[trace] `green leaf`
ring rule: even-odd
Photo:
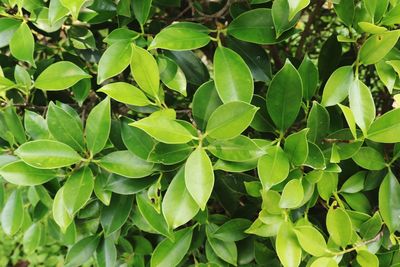
[[[136,45],[132,45],[132,50],[130,66],[132,74],[134,79],[141,89],[154,98],[157,98],[159,93],[160,77],[157,63],[153,56],[149,52],[142,48]]]
[[[41,169],[54,169],[69,166],[74,164],[80,161],[81,159],[80,155],[74,150],[66,144],[57,141],[47,140],[37,140],[35,141],[27,142],[20,146],[15,152],[16,155],[21,158],[24,162],[33,167]]]
[[[209,35],[209,29],[203,25],[190,22],[178,22],[167,27],[163,29],[157,34],[152,42],[149,47],[149,49],[154,49],[158,48],[177,51],[191,50],[203,47],[209,43],[211,39]]]
[[[152,229],[171,240],[171,242],[174,238],[173,234],[168,227],[167,223],[164,218],[162,214],[158,213],[150,202],[149,198],[145,192],[141,193],[136,195],[136,202],[141,215],[142,215],[145,221],[149,224]]]
[[[310,129],[307,136],[309,141],[313,142],[314,143],[320,143],[322,139],[326,136],[329,131],[330,125],[330,119],[328,111],[321,105],[318,102],[314,101],[311,109],[308,116],[307,121],[307,128],[309,128]]]
[[[13,56],[19,60],[27,62],[35,67],[34,54],[34,48],[35,44],[33,36],[31,31],[27,23],[23,22],[15,32],[12,37],[9,44],[11,53]]]
[[[136,18],[141,25],[144,25],[146,22],[148,18],[150,11],[152,3],[152,0],[144,0],[140,1],[133,1],[131,2],[134,14]]]
[[[155,183],[157,177],[154,176],[148,177],[141,179],[131,179],[120,176],[115,174],[111,174],[104,189],[107,191],[114,192],[114,193],[126,195],[139,193],[150,186]]]
[[[111,125],[111,111],[110,102],[109,98],[106,98],[92,109],[88,116],[86,123],[85,131],[87,146],[90,152],[94,155],[101,151],[105,146],[107,142],[110,133]]]
[[[359,250],[358,252],[357,250],[357,255],[356,259],[360,266],[365,267],[376,267],[380,266],[378,257],[367,250]]]
[[[285,267],[292,267],[299,266],[301,261],[301,257],[302,251],[300,245],[297,240],[297,238],[293,227],[290,222],[285,222],[281,224],[278,232],[275,245],[276,247],[276,251],[281,263]]]
[[[107,237],[102,240],[97,248],[96,253],[96,260],[99,267],[113,267],[116,265],[117,259],[117,250],[112,237]]]
[[[297,207],[301,204],[304,197],[304,191],[301,180],[299,179],[293,179],[288,182],[285,186],[283,190],[281,198],[279,203],[279,207],[289,209]]]
[[[99,242],[100,238],[99,236],[89,236],[82,239],[72,246],[69,250],[66,256],[65,262],[65,266],[68,267],[76,267],[81,266],[86,262],[89,260],[89,259],[93,254],[95,252]]]
[[[310,0],[296,0],[294,1],[288,1],[289,5],[289,21],[293,19],[298,12],[305,8],[310,4]]]
[[[379,207],[380,213],[384,222],[388,227],[390,232],[393,233],[400,229],[400,219],[399,221],[400,213],[400,185],[397,179],[390,170],[384,179],[380,186],[379,191]]]
[[[321,105],[326,107],[335,105],[341,102],[348,96],[350,87],[353,83],[354,79],[353,69],[352,66],[344,66],[335,70],[329,78],[324,88],[322,98]]]
[[[231,139],[236,137],[240,135],[250,124],[253,119],[256,112],[257,112],[258,108],[254,106],[247,103],[238,101],[234,101],[222,105],[217,108],[211,115],[208,121],[206,129],[206,133],[211,137],[217,139]]]
[[[8,129],[19,144],[26,142],[26,137],[24,129],[21,120],[16,111],[15,107],[11,105],[10,105],[3,109],[3,112],[4,110],[3,116],[5,123],[6,124]],[[1,117],[1,112],[0,115]]]
[[[77,120],[74,116],[51,102],[49,105],[47,113],[47,124],[50,132],[55,139],[66,144],[70,146],[74,149],[78,151],[83,151],[84,149],[83,132],[81,122]]]
[[[290,62],[286,61],[284,67],[275,74],[268,89],[266,97],[267,109],[272,120],[279,130],[283,132],[294,123],[299,112],[302,100],[302,83],[301,78],[298,72]]]
[[[56,170],[47,170],[39,169],[32,167],[28,165],[22,161],[15,161],[3,166],[0,170],[0,175],[7,181],[13,184],[24,186],[30,186],[39,185],[51,180],[55,177],[57,173]]]
[[[375,34],[379,34],[387,31],[387,28],[380,26],[378,26],[368,22],[359,22],[358,25],[363,31],[368,33]]]
[[[326,223],[327,229],[330,235],[330,238],[338,245],[342,247],[346,247],[350,243],[352,236],[353,229],[352,228],[352,223],[349,216],[345,210],[341,208],[335,208],[331,207],[328,211],[326,219]]]
[[[294,231],[301,246],[303,250],[310,254],[314,256],[319,257],[327,253],[327,245],[325,240],[322,234],[316,229],[312,226],[309,226],[305,225],[303,226],[297,226]]]
[[[185,172],[183,167],[177,173],[170,184],[164,196],[162,204],[162,208],[163,214],[169,226],[173,229],[185,224],[193,218],[199,211],[199,207],[186,188],[185,183]]]
[[[161,163],[165,165],[171,165],[176,164],[185,160],[190,154],[193,150],[193,147],[187,144],[176,144],[170,145],[172,144],[157,143],[152,150],[149,155],[147,159],[149,161],[157,163]]]
[[[16,83],[21,85],[22,86],[23,86],[26,91],[29,91],[31,86],[32,82],[30,75],[26,69],[17,65],[15,67],[14,73],[14,77],[16,81]]]
[[[195,138],[187,129],[175,120],[170,119],[162,116],[149,116],[149,117],[139,120],[129,124],[130,125],[138,128],[144,131],[155,139],[161,142],[169,144],[182,144],[187,143]]]
[[[39,75],[34,84],[36,88],[48,91],[55,91],[67,89],[75,84],[79,81],[86,78],[91,78],[91,76],[85,72],[75,64],[68,61],[60,61],[49,66]]]
[[[311,266],[309,267],[318,267],[322,266],[327,267],[337,267],[339,266],[335,260],[334,258],[322,257],[317,259],[311,264]]]
[[[64,192],[64,187],[61,187],[57,192],[54,198],[52,209],[53,216],[54,220],[61,229],[62,232],[65,233],[68,227],[73,221],[73,217],[68,213],[64,200],[64,195],[63,190]]]
[[[65,17],[68,13],[69,11],[67,8],[62,5],[60,0],[51,0],[49,6],[48,15],[48,19],[51,25],[53,25],[58,21]]]
[[[266,155],[262,156],[258,161],[258,174],[261,181],[265,189],[269,190],[268,189],[277,184],[285,180],[289,173],[289,161],[284,151],[278,146],[274,146],[269,148]]]
[[[122,118],[121,123],[121,130],[122,140],[125,145],[129,151],[141,158],[147,160],[150,154],[153,150],[157,142],[150,136],[144,131],[138,128],[129,126],[128,123],[131,121],[126,118]]]
[[[153,173],[154,168],[154,164],[146,161],[138,157],[132,153],[126,150],[121,151],[116,151],[106,155],[100,159],[98,164],[103,168],[112,173],[115,173],[126,177],[133,178],[140,178],[145,177]]]
[[[361,191],[364,189],[364,185],[366,174],[366,172],[364,171],[359,171],[347,179],[343,184],[340,190],[340,192],[349,193],[356,193]]]
[[[40,222],[39,222],[32,224],[25,232],[23,238],[23,246],[24,252],[28,254],[32,254],[40,244],[42,232],[42,226]]]
[[[367,138],[375,142],[384,143],[395,143],[400,142],[400,135],[398,134],[400,130],[400,109],[395,109],[390,111],[379,117],[372,123],[367,133]]]
[[[120,229],[126,222],[131,211],[132,207],[132,198],[129,196],[114,194],[111,199],[110,205],[103,208],[101,213],[100,220],[103,229],[106,237]]]
[[[233,242],[245,239],[248,235],[244,231],[249,228],[252,222],[246,219],[238,218],[237,218],[229,220],[215,230],[212,234],[212,238],[216,238],[226,242]]]
[[[349,96],[350,108],[352,111],[356,123],[360,128],[363,131],[364,135],[367,135],[367,132],[375,117],[375,105],[370,91],[368,87],[362,82],[356,79],[352,84],[349,91]]]
[[[400,35],[400,31],[390,31],[379,34],[371,35],[367,40],[362,46],[359,52],[359,56],[361,64],[367,65],[374,64],[378,62],[387,55],[387,54],[394,46],[397,42]]]
[[[94,192],[96,196],[103,204],[107,206],[109,205],[111,200],[112,192],[105,189],[106,185],[108,181],[108,176],[104,173],[99,173],[96,178],[94,184]]]
[[[189,249],[192,240],[192,236],[193,232],[192,228],[186,228],[176,231],[174,241],[168,240],[170,239],[165,239],[158,244],[153,253],[150,262],[150,267],[162,267],[177,266],[185,256]]]
[[[164,56],[160,55],[157,57],[157,61],[160,74],[161,81],[170,89],[175,91],[183,95],[183,96],[187,96],[186,89],[187,83],[185,75],[181,68],[171,59]]]
[[[252,75],[250,70],[243,59],[235,52],[231,49],[219,46],[214,55],[214,72],[215,86],[220,97],[223,102],[226,103],[234,101],[241,101],[249,103],[252,99],[254,87]]]
[[[246,162],[257,159],[265,153],[262,149],[258,147],[256,143],[249,138],[240,134],[236,138],[228,140],[217,140],[211,143],[207,146],[207,150],[211,152],[212,154],[220,159],[235,162]]]
[[[98,70],[97,83],[99,84],[103,82],[107,79],[117,75],[121,73],[130,64],[131,60],[131,50],[132,52],[131,46],[129,42],[120,41],[114,43],[106,49],[106,50],[102,55],[99,62],[98,66]]]
[[[298,71],[301,77],[303,86],[303,98],[306,100],[310,100],[314,95],[317,88],[319,77],[318,69],[317,68],[307,55],[306,55],[298,69]],[[310,1],[308,0],[299,0],[302,1]]]
[[[379,212],[375,212],[373,216],[369,219],[361,224],[360,229],[360,233],[364,240],[368,240],[372,239],[377,236],[382,227],[382,221],[381,216]]]
[[[12,38],[16,30],[20,27],[21,23],[21,21],[16,19],[3,17],[4,18],[0,18],[0,48],[7,46]]]
[[[211,161],[205,151],[203,147],[198,147],[189,157],[185,165],[185,181],[186,187],[188,191],[202,211],[204,210],[211,195],[214,185],[214,174]]]
[[[6,203],[2,210],[1,215],[1,225],[5,234],[9,235],[13,235],[17,233],[22,226],[24,214],[24,210],[22,197],[20,189],[15,189],[8,198]]]
[[[337,173],[327,172],[322,172],[322,176],[321,176],[319,181],[317,181],[317,186],[318,192],[321,198],[327,201],[329,200],[329,199],[332,195],[332,193],[337,191],[338,181],[338,177]]]
[[[139,37],[140,34],[139,33],[126,28],[118,28],[114,30],[103,40],[108,44],[111,45],[118,42],[123,42],[128,43],[133,40]]]
[[[83,5],[86,1],[87,0],[59,0],[61,4],[65,7],[70,11],[72,16],[76,19],[77,19],[80,11]]]
[[[287,156],[289,161],[295,165],[299,166],[303,164],[306,160],[309,152],[307,139],[307,135],[309,131],[309,129],[307,128],[292,134],[287,137],[285,141],[284,151]]]
[[[355,162],[360,166],[368,170],[380,170],[386,167],[387,166],[385,161],[383,157],[380,152],[379,152],[375,149],[371,147],[361,147],[356,154],[352,157]]]
[[[349,107],[339,104],[338,105],[342,111],[344,115],[350,130],[355,140],[356,138],[357,140],[356,124],[353,112],[352,111]]]
[[[151,103],[144,93],[138,88],[128,83],[120,82],[112,83],[107,84],[98,90],[96,92],[103,92],[109,96],[113,99],[125,104],[136,106],[140,107],[150,105]]]
[[[311,142],[308,142],[308,146],[309,150],[308,156],[306,160],[303,165],[305,165],[311,167],[315,169],[325,169],[326,165],[325,164],[325,158],[323,153],[319,147],[315,144]]]
[[[293,2],[294,1],[280,0],[275,0],[272,5],[272,14],[273,20],[275,27],[276,36],[279,37],[283,33],[291,28],[296,24],[297,20],[298,19],[290,19],[290,9],[289,2]]]
[[[279,42],[276,36],[274,24],[273,22],[271,9],[263,8],[258,8],[245,12],[244,12],[237,17],[229,24],[228,29],[228,34],[240,40],[253,43],[262,44],[273,44]]]
[[[63,194],[63,201],[66,209],[68,213],[72,216],[85,206],[89,199],[92,193],[94,186],[94,178],[90,168],[85,167],[75,172],[69,177],[64,185]]]
[[[365,6],[367,10],[373,19],[373,22],[378,22],[382,17],[388,8],[389,0],[365,0]]]

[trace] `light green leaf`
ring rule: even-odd
[[[63,201],[66,209],[72,218],[78,211],[84,207],[90,198],[94,187],[94,178],[90,168],[85,167],[75,172],[69,177],[64,185],[63,194]]]
[[[47,170],[39,169],[32,167],[28,165],[22,161],[15,161],[3,166],[0,170],[0,175],[7,181],[13,184],[24,186],[30,186],[39,185],[44,183],[56,177],[57,171],[55,170]]]
[[[209,43],[211,39],[209,35],[209,29],[203,25],[190,22],[180,22],[171,25],[163,29],[157,34],[152,42],[149,47],[149,49],[154,49],[158,48],[178,51],[191,50],[203,47]]]
[[[24,123],[25,129],[27,133],[33,140],[40,139],[48,139],[49,137],[49,133],[46,121],[42,116],[34,112],[27,110],[25,110],[24,119]]]
[[[337,173],[329,172],[322,172],[320,178],[317,182],[317,186],[318,192],[321,198],[327,201],[328,201],[330,197],[331,197],[333,192],[337,191],[338,181],[338,177]]]
[[[394,46],[397,42],[400,35],[400,31],[389,31],[380,34],[376,34],[371,36],[367,40],[362,46],[359,52],[359,56],[361,64],[367,65],[374,64],[378,62],[387,55],[387,54]]]
[[[289,209],[297,207],[301,204],[304,197],[304,191],[301,180],[299,179],[293,179],[288,182],[285,186],[283,190],[281,198],[279,203],[279,207]]]
[[[302,83],[301,78],[298,72],[290,62],[286,61],[284,67],[275,74],[268,89],[266,97],[267,109],[272,120],[279,130],[283,132],[292,125],[296,118],[301,106],[302,98]]]
[[[241,101],[250,103],[253,95],[254,86],[251,71],[239,54],[228,48],[218,46],[214,55],[214,72],[215,86],[220,97],[223,102],[226,103],[233,101]]]
[[[79,81],[86,78],[91,78],[91,76],[85,72],[75,64],[68,61],[60,61],[49,66],[39,75],[34,84],[36,88],[48,91],[54,91],[67,89],[75,84]]]
[[[284,151],[287,156],[289,161],[295,165],[299,166],[303,164],[306,160],[308,155],[308,145],[307,136],[309,129],[307,128],[292,134],[287,137],[285,141]]]
[[[330,127],[330,119],[328,111],[321,105],[318,102],[314,101],[311,109],[308,116],[307,121],[307,128],[309,128],[310,129],[307,136],[309,141],[313,142],[314,143],[320,143],[322,139],[323,138],[328,134]]]
[[[86,1],[87,0],[59,0],[61,4],[65,7],[70,11],[72,16],[76,19],[77,19],[80,11],[83,5]]]
[[[329,267],[337,267],[339,266],[336,261],[332,258],[325,257],[321,257],[321,258],[316,259],[311,265],[310,267],[322,267],[320,266]]]
[[[188,191],[202,211],[206,208],[207,202],[211,195],[214,185],[214,174],[211,161],[205,151],[203,147],[198,147],[189,157],[185,165],[185,181],[186,187]]]
[[[245,239],[248,235],[244,231],[249,228],[251,225],[251,221],[250,221],[246,219],[238,218],[237,218],[229,220],[215,230],[212,234],[212,238],[216,238],[226,242],[233,242]]]
[[[378,26],[368,22],[359,22],[358,25],[363,31],[372,34],[379,34],[387,31],[387,28],[380,26]]]
[[[134,154],[126,150],[116,151],[106,155],[99,160],[98,164],[103,168],[112,173],[114,173],[130,178],[140,178],[145,177],[153,173],[154,168],[154,164],[146,161],[138,157]]]
[[[275,27],[276,36],[278,37],[282,35],[282,33],[283,33],[291,28],[296,24],[297,20],[298,19],[289,19],[290,15],[290,9],[289,2],[291,1],[283,0],[275,0],[272,5],[272,14],[273,20]]]
[[[76,267],[81,266],[86,262],[89,260],[89,259],[93,254],[95,252],[99,242],[100,238],[99,236],[89,236],[82,239],[72,246],[69,250],[66,256],[65,263],[65,267]]]
[[[15,32],[12,37],[9,44],[11,53],[13,56],[19,60],[27,62],[35,67],[34,56],[34,39],[31,31],[27,23],[23,22]]]
[[[371,147],[361,147],[356,154],[352,157],[355,162],[360,166],[368,170],[380,170],[386,167],[387,166],[382,154],[375,149]]]
[[[68,14],[69,10],[61,4],[60,0],[51,0],[49,6],[48,15],[48,19],[50,24],[53,25],[58,21],[65,17]]]
[[[21,158],[24,162],[33,167],[41,169],[54,169],[69,166],[78,162],[82,159],[79,154],[69,146],[63,143],[57,141],[49,140],[38,140],[34,141],[28,142],[20,146],[15,152],[16,155]]]
[[[327,229],[333,241],[338,245],[342,247],[346,247],[350,243],[352,236],[353,229],[352,228],[352,223],[349,216],[346,211],[342,208],[335,208],[331,207],[328,211],[326,219],[326,223]]]
[[[362,250],[357,251],[357,255],[356,259],[358,263],[359,263],[361,267],[376,267],[380,266],[378,257],[369,251],[367,250],[362,249]]]
[[[30,90],[30,89],[32,82],[31,77],[27,70],[24,68],[16,64],[14,72],[14,76],[16,83],[21,85],[22,86],[23,86],[26,91]]]
[[[16,19],[3,17],[4,18],[0,18],[0,48],[7,46],[12,38],[15,32],[20,26],[21,25],[21,21]]]
[[[341,104],[338,104],[343,113],[350,130],[355,140],[356,138],[357,140],[356,124],[353,112],[352,111],[350,108]]]
[[[285,267],[296,267],[300,265],[302,252],[301,246],[298,242],[293,226],[288,222],[282,223],[278,232],[275,245],[276,247],[276,251],[281,263]]]
[[[171,59],[164,56],[160,55],[157,57],[157,61],[160,74],[161,81],[170,89],[175,91],[183,95],[183,96],[187,96],[186,89],[187,83],[185,75],[181,68]]]
[[[309,226],[305,225],[303,226],[297,226],[294,230],[298,240],[303,250],[310,254],[314,256],[319,257],[327,253],[327,245],[325,240],[322,234],[316,229],[312,226]]]
[[[25,232],[23,238],[23,248],[25,253],[29,254],[33,253],[40,244],[42,232],[42,226],[40,222],[39,222],[32,224]]]
[[[384,143],[395,143],[400,142],[400,134],[399,136],[400,128],[400,109],[395,109],[390,111],[379,117],[372,123],[369,129],[367,134],[367,138],[375,142]]]
[[[356,79],[352,84],[349,91],[349,96],[350,108],[354,116],[355,121],[357,125],[358,125],[365,135],[367,135],[367,132],[375,117],[375,106],[373,98],[371,93],[368,87],[362,82]]]
[[[386,175],[386,176],[380,186],[379,191],[379,207],[380,213],[384,222],[388,227],[390,232],[393,233],[400,229],[400,185],[397,179],[391,171]]]
[[[185,172],[183,167],[177,173],[170,184],[164,196],[162,204],[162,208],[163,214],[169,226],[174,229],[186,223],[192,219],[199,211],[199,207],[188,191],[185,185]]]
[[[365,6],[368,12],[371,16],[373,20],[373,22],[378,22],[382,17],[386,11],[387,9],[389,4],[389,0],[364,0]]]
[[[293,19],[297,13],[306,7],[310,4],[310,0],[290,0],[289,2],[288,0],[289,6],[289,21]]]
[[[159,93],[160,77],[157,63],[153,56],[149,52],[142,48],[136,45],[132,45],[132,50],[130,66],[132,74],[135,80],[139,87],[153,98],[157,98]]]
[[[131,50],[132,52],[131,46],[129,42],[120,41],[114,43],[109,47],[106,50],[102,55],[99,62],[98,66],[98,70],[97,83],[99,84],[103,82],[107,79],[121,73],[130,64],[131,60]]]
[[[2,210],[1,215],[1,225],[5,234],[9,235],[13,235],[17,233],[22,226],[24,214],[24,210],[22,197],[20,189],[15,189],[8,198],[6,203]]]
[[[101,151],[105,146],[109,136],[111,127],[111,111],[110,102],[109,98],[106,98],[92,109],[88,116],[86,123],[85,131],[87,146],[90,152],[94,155]]]
[[[114,83],[110,83],[97,90],[97,92],[102,92],[106,94],[115,100],[119,102],[131,105],[138,106],[146,106],[151,104],[151,102],[140,89],[130,84],[123,82],[118,82]]]
[[[165,165],[171,165],[176,164],[185,160],[190,154],[193,151],[193,147],[187,144],[171,144],[157,143],[152,150],[148,156],[147,161],[149,161],[157,163],[161,163]]]
[[[340,192],[349,193],[356,193],[361,191],[364,189],[364,185],[366,174],[366,172],[364,171],[359,171],[347,179],[343,184],[340,190]]]
[[[273,146],[268,150],[266,155],[262,156],[258,161],[258,174],[261,181],[265,189],[269,190],[268,189],[277,184],[283,181],[288,176],[289,172],[289,161],[284,151],[278,146]]]
[[[168,240],[170,239],[165,239],[158,244],[153,253],[150,262],[150,267],[164,267],[177,266],[181,260],[182,260],[189,249],[191,243],[193,231],[192,228],[185,228],[180,230],[175,233],[174,241]]]
[[[62,232],[65,233],[68,227],[73,221],[73,217],[68,213],[64,200],[64,196],[63,190],[64,192],[64,187],[61,187],[57,192],[54,198],[52,209],[53,217],[58,226],[60,227]]]
[[[106,237],[118,230],[124,225],[127,220],[132,208],[132,198],[129,196],[114,194],[113,195],[109,206],[103,208],[101,212],[100,221]]]
[[[222,105],[217,108],[211,115],[208,121],[206,129],[206,133],[211,137],[217,139],[231,139],[236,137],[240,135],[250,124],[253,119],[256,112],[257,112],[258,108],[254,106],[247,103],[238,101],[234,101]]]
[[[329,78],[324,88],[322,98],[321,105],[325,107],[335,105],[341,102],[348,96],[350,87],[353,83],[354,79],[353,69],[352,66],[344,66],[335,70]]]

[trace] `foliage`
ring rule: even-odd
[[[396,0],[250,0],[244,1],[114,0],[0,0],[0,174],[2,178],[0,190],[1,226],[7,237],[1,238],[1,255],[6,254],[12,260],[1,264],[52,266],[231,266],[394,266],[399,263],[400,197],[399,170],[400,144],[400,96],[400,47],[397,43],[400,36],[400,3]]]

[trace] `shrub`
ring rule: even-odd
[[[139,0],[0,0],[0,125],[1,225],[8,241],[2,250],[10,260],[7,264],[39,266],[59,265],[74,266],[279,266],[393,266],[400,261],[398,249],[400,222],[400,186],[398,181],[400,149],[400,122],[399,95],[400,51],[397,44],[399,38],[400,6],[396,0],[337,0],[333,1],[281,0],[221,1]]]

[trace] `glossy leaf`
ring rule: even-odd
[[[391,31],[383,33],[374,35],[367,39],[368,40],[364,43],[359,52],[360,62],[365,65],[375,64],[384,57],[385,57],[388,52],[393,48],[397,41],[400,36],[400,32],[396,31]]]
[[[333,241],[338,245],[342,247],[346,247],[349,242],[350,242],[352,234],[353,229],[352,228],[352,223],[349,216],[344,209],[340,208],[335,209],[331,207],[327,214],[326,223],[327,229]]]
[[[324,88],[322,98],[321,104],[324,106],[330,106],[335,105],[341,102],[348,96],[350,87],[353,83],[354,77],[353,70],[351,66],[343,66],[334,71],[329,78]]]
[[[88,261],[95,251],[98,245],[100,239],[99,236],[89,236],[82,239],[72,246],[69,250],[65,259],[66,267],[75,267],[80,266],[86,262]]]
[[[56,170],[48,170],[38,169],[26,164],[22,161],[15,161],[0,167],[0,175],[7,181],[13,184],[24,186],[30,186],[39,185],[47,182],[55,178],[57,174]]]
[[[88,116],[86,123],[85,131],[87,146],[89,150],[94,155],[101,151],[105,146],[108,139],[110,133],[111,123],[111,111],[110,102],[109,98],[106,98],[92,109]]]
[[[323,236],[318,230],[311,226],[300,226],[295,228],[295,233],[300,244],[303,250],[304,250],[308,253],[314,256],[319,257],[327,253],[327,245],[325,240]]]
[[[82,7],[85,2],[85,0],[59,0],[61,4],[65,7],[70,11],[72,15],[75,19],[78,18],[79,13]]]
[[[132,207],[132,199],[130,196],[126,196],[114,194],[113,195],[109,206],[103,208],[101,214],[100,221],[104,231],[105,235],[107,236],[113,233],[121,228],[125,223],[131,211]]]
[[[388,227],[391,232],[397,231],[400,226],[400,222],[398,219],[400,215],[400,185],[397,179],[391,171],[385,176],[385,177],[379,189],[379,205],[380,213],[385,223]]]
[[[390,111],[379,117],[372,123],[367,133],[367,138],[371,140],[376,142],[387,143],[393,143],[400,142],[400,137],[398,133],[400,129],[400,109],[396,109],[391,111]]]
[[[99,84],[103,82],[107,79],[117,75],[124,71],[131,61],[131,45],[127,42],[119,41],[121,42],[116,42],[106,49],[102,55],[98,64],[98,68],[97,83]]]
[[[12,37],[10,41],[10,50],[13,56],[19,60],[25,61],[34,66],[35,66],[34,55],[34,39],[30,29],[28,25],[24,21],[15,32]]]
[[[300,131],[301,132],[294,133],[288,136],[285,141],[284,151],[288,158],[290,162],[291,162],[295,165],[301,165],[306,161],[308,154],[308,148],[307,135],[309,131],[307,128]]]
[[[22,196],[21,191],[17,189],[18,190],[14,190],[8,198],[1,213],[1,225],[4,232],[8,235],[13,235],[17,233],[20,229],[22,225],[23,221],[24,212]]]
[[[284,151],[278,146],[275,146],[268,149],[267,154],[259,158],[257,168],[259,177],[264,187],[264,188],[268,189],[277,184],[281,182],[288,176],[289,172],[289,161]]]
[[[285,267],[299,266],[300,264],[302,252],[300,245],[297,240],[295,232],[292,225],[288,222],[286,222],[281,225],[277,236],[275,245],[278,256],[282,265]]]
[[[356,123],[361,129],[366,136],[367,132],[375,117],[375,105],[373,100],[372,95],[368,87],[363,83],[361,81],[355,80],[350,88],[349,92],[349,96],[350,108],[352,111]]]

